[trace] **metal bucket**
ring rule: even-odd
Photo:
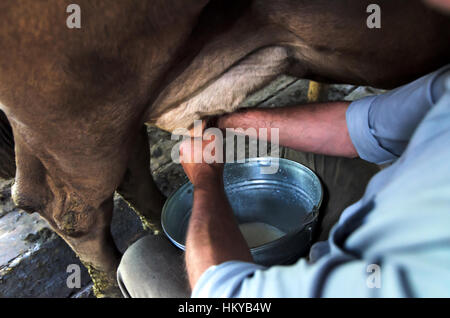
[[[224,175],[224,183],[227,196],[239,224],[254,222],[260,222],[274,227],[285,233],[282,237],[262,245],[250,249],[255,263],[267,266],[293,263],[300,257],[306,254],[311,244],[311,235],[317,222],[318,210],[322,201],[323,194],[320,180],[310,169],[298,163],[286,159],[272,158],[251,158],[242,163],[225,164]],[[193,187],[191,183],[187,183],[170,196],[163,208],[162,217],[162,225],[167,237],[178,247],[184,251],[187,231],[193,200]],[[274,164],[274,160],[278,160],[279,167],[276,174],[263,174],[261,168]]]

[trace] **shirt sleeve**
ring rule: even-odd
[[[265,270],[264,267],[251,263],[234,261],[230,261],[217,266],[210,267],[200,278],[193,290],[192,295],[193,298],[206,298],[210,297],[221,298],[226,298],[237,297],[243,281],[251,277],[259,270]]]
[[[427,247],[413,253],[407,248],[391,251],[387,245],[378,257],[383,261],[374,263],[364,259],[357,259],[342,255],[328,255],[316,263],[310,264],[304,259],[299,260],[296,264],[288,266],[276,266],[269,268],[264,268],[253,264],[238,262],[228,262],[211,268],[204,273],[193,290],[192,298],[311,298],[315,297],[330,298],[362,298],[441,297],[449,294],[450,277],[447,270],[450,265],[449,245],[436,240]]]
[[[324,293],[325,289],[328,295],[332,297],[339,294],[339,297],[366,296],[366,285],[365,266],[363,262],[352,261],[348,256],[326,256],[319,263],[311,264],[304,259],[300,259],[296,264],[288,266],[275,266],[267,268],[253,264],[233,261],[209,268],[201,277],[195,287],[192,294],[192,298],[285,298],[328,297]],[[334,276],[337,281],[347,281],[348,290],[343,292],[342,285],[338,288],[326,288],[330,283],[330,274],[337,270],[346,269],[346,274]],[[354,280],[354,284],[349,285],[348,280]]]
[[[263,268],[253,264],[238,262],[228,262],[211,268],[204,273],[193,290],[192,298],[285,298],[340,297],[383,297],[382,290],[375,290],[377,282],[376,276],[371,280],[371,272],[376,272],[377,268],[375,264],[369,264],[363,260],[357,260],[344,256],[333,255],[326,257],[316,264],[310,264],[304,259],[299,260],[296,264],[288,266],[276,266],[269,268]],[[405,296],[399,287],[398,291],[386,293],[390,296]],[[394,274],[389,276],[389,281],[394,282],[398,275]],[[382,267],[387,268],[386,262]]]
[[[367,97],[352,103],[346,113],[346,119],[350,137],[361,159],[378,164],[390,162],[399,158],[407,146],[415,130],[430,109],[443,94],[445,90],[445,79],[450,71],[450,64],[439,70],[415,81],[385,94]]]

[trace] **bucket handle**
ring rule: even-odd
[[[318,215],[319,211],[319,207],[315,206],[314,206],[311,212],[304,218],[303,223],[304,227],[310,226],[313,221],[314,223],[314,221]]]

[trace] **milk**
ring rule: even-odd
[[[268,224],[260,222],[253,222],[249,223],[245,223],[238,225],[249,247],[251,248],[259,246],[275,240],[287,234],[277,228]]]

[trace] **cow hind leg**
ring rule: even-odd
[[[94,283],[94,292],[97,297],[120,297],[121,295],[116,279],[116,272],[121,256],[115,245],[110,231],[113,209],[113,200],[112,195],[95,203],[86,200],[86,194],[71,188],[50,176],[39,159],[18,141],[16,140],[17,169],[15,183],[12,189],[12,196],[15,203],[19,208],[31,213],[37,211],[50,225],[57,234],[64,239],[75,252],[82,262],[88,269]]]
[[[64,239],[76,254],[87,269],[94,284],[93,288],[95,296],[99,298],[117,298],[122,296],[116,280],[116,272],[120,261],[121,255],[114,242],[110,230],[113,207],[113,202],[112,198],[106,202],[98,209],[94,209],[87,207],[75,210],[63,211],[65,212],[50,215],[46,212],[39,212],[40,215],[47,220],[55,232]],[[75,195],[71,194],[69,200],[79,207],[84,206]]]
[[[13,198],[17,206],[28,212],[38,212],[43,218],[47,220],[55,232],[67,242],[87,268],[94,283],[94,292],[97,297],[117,297],[121,296],[116,279],[116,270],[121,256],[115,245],[110,232],[110,225],[112,217],[113,205],[112,195],[101,204],[91,204],[84,202],[83,198],[87,194],[81,195],[75,190],[68,188],[67,184],[58,182],[49,176],[48,172],[39,159],[24,146],[19,138],[16,145],[17,167],[16,181],[13,190]],[[130,203],[143,221],[144,226],[156,232],[160,229],[160,215],[165,199],[156,186],[151,176],[149,166],[150,158],[147,132],[144,125],[138,136],[130,157],[124,178],[117,191]],[[14,151],[12,155],[14,161]]]
[[[144,228],[150,230],[155,234],[159,234],[161,227],[160,218],[161,220],[161,211],[165,201],[165,198],[156,185],[150,171],[150,151],[146,126],[143,126],[137,137],[135,145],[129,160],[127,169],[124,177],[117,191],[130,205],[142,221]]]
[[[84,225],[77,224],[78,217],[71,215],[71,211],[63,216],[64,221],[58,220],[56,223],[55,230],[71,247],[77,254],[82,262],[88,270],[94,285],[94,293],[96,297],[101,298],[107,297],[114,298],[122,297],[116,278],[116,273],[121,256],[113,240],[110,230],[110,226],[112,215],[112,208],[113,202],[112,198],[101,210],[93,213],[87,213],[83,216],[84,222],[93,224],[86,233],[82,230],[78,232]],[[54,218],[51,223],[55,223]]]

